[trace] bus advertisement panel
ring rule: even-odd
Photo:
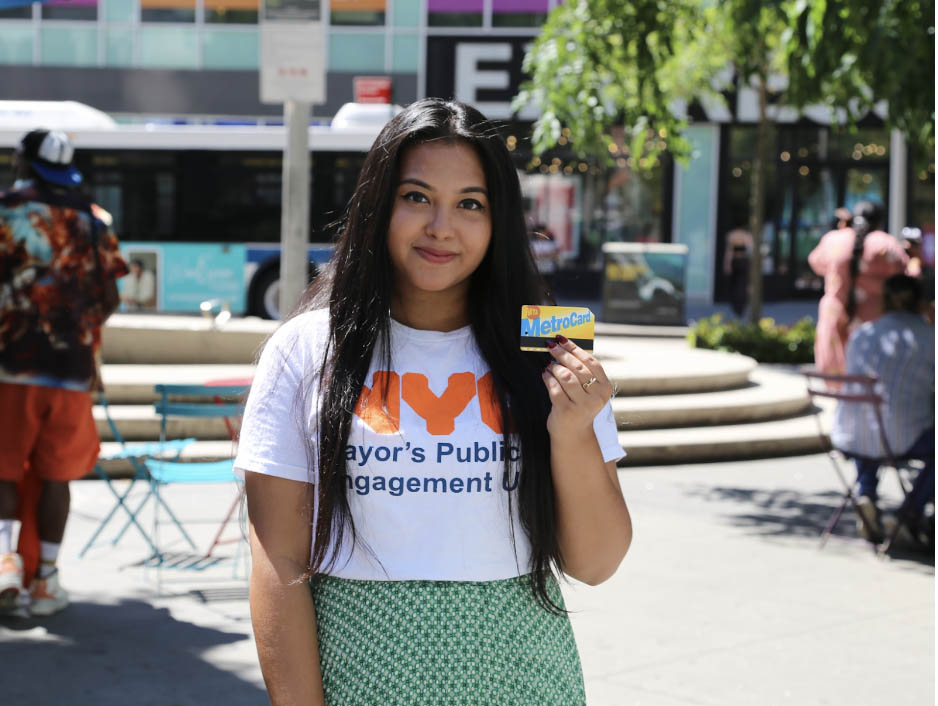
[[[278,295],[279,271],[279,247],[275,245],[235,243],[161,243],[160,242],[121,242],[121,252],[130,266],[130,274],[118,281],[122,311],[188,313],[200,313],[203,302],[212,302],[236,315],[254,314],[270,318],[280,318]],[[331,256],[331,245],[309,246],[310,273],[313,277]]]

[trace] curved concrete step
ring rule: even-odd
[[[831,424],[833,405],[824,405],[820,413],[823,436],[819,432],[813,413],[806,413],[792,418],[758,423],[667,429],[620,431],[618,439],[629,455],[620,461],[619,466],[632,466],[666,464],[678,464],[805,454],[824,451]]]
[[[658,338],[686,339],[690,326],[672,326],[644,325],[612,323],[596,320],[594,329],[597,336],[639,337]]]
[[[212,317],[130,314],[114,314],[108,321],[102,330],[102,358],[106,363],[207,364],[251,364],[265,339],[278,327],[279,322],[262,320],[254,317],[231,319],[221,327],[216,326]]]
[[[156,414],[152,405],[125,405],[109,405],[110,414],[120,433],[126,441],[151,441],[160,439],[160,416]],[[231,439],[223,419],[203,418],[172,418],[167,421],[167,438],[195,438],[207,440],[222,440]],[[93,412],[99,437],[103,441],[114,441],[114,436],[107,422],[103,407],[95,406]]]
[[[252,318],[232,319],[220,328],[214,327],[212,319],[194,316],[152,316],[136,314],[118,314],[111,317],[103,331],[103,359],[105,363],[105,383],[108,384],[107,369],[113,366],[151,364],[189,366],[250,366],[264,341],[276,328],[279,323]],[[754,360],[734,354],[690,348],[683,339],[623,338],[615,325],[599,325],[595,351],[623,395],[684,393],[726,389],[743,386],[756,364]],[[125,401],[121,391],[112,383],[109,388],[115,400]],[[127,402],[145,402],[144,397],[128,393]],[[149,382],[151,376],[145,373],[139,380]]]
[[[107,400],[111,405],[134,404],[139,405],[150,404],[158,399],[153,390],[154,384],[205,384],[213,381],[248,380],[254,375],[254,366],[249,364],[210,364],[190,365],[156,364],[106,364],[101,367]]]
[[[750,375],[750,385],[737,389],[699,393],[647,396],[617,396],[611,403],[621,429],[628,430],[747,423],[792,416],[803,412],[810,406],[803,381],[795,376],[759,369]],[[151,384],[127,379],[123,383],[107,382],[111,416],[126,440],[150,440],[159,438],[160,421],[151,404],[120,404],[128,400],[150,402],[155,399]],[[116,368],[153,368],[153,379],[166,382],[200,383],[217,376],[237,377],[251,372],[251,366],[184,366],[185,376],[179,366],[110,366]],[[226,439],[229,435],[222,421],[211,419],[171,419],[168,428],[169,438],[194,437],[201,439]],[[114,439],[102,408],[95,406],[95,415],[99,436],[106,441]],[[121,374],[129,376],[130,371],[120,370]],[[208,373],[204,368],[214,369]]]
[[[804,382],[800,377],[759,368],[749,375],[750,385],[732,390],[673,395],[616,397],[611,402],[620,430],[633,430],[675,427],[739,424],[783,418],[803,413],[811,406]]]
[[[596,355],[602,361],[607,374],[616,385],[620,396],[689,394],[749,387],[749,378],[758,365],[752,359],[734,354],[689,348],[683,341],[656,341],[608,338],[601,338],[596,341]],[[251,379],[255,367],[249,363],[237,364],[124,364],[108,363],[103,366],[103,376],[107,398],[111,404],[147,404],[156,400],[152,385],[159,383],[182,383],[201,384],[214,380]]]
[[[749,376],[757,367],[756,360],[737,354],[691,348],[683,341],[607,338],[597,338],[595,353],[602,363],[609,378],[616,384],[619,395],[628,396],[707,392],[741,387],[748,384]]]
[[[676,464],[816,453],[823,450],[830,430],[834,406],[826,401],[819,412],[824,437],[819,436],[817,425],[812,413],[782,420],[745,424],[619,432],[619,440],[629,455],[619,462],[620,467],[666,464]],[[183,453],[183,459],[205,461],[232,458],[236,449],[231,441],[215,440],[192,443]],[[133,470],[128,460],[101,462],[106,472],[116,476],[131,474]],[[106,454],[119,448],[115,442],[102,442],[102,452]]]

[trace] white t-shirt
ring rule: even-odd
[[[529,572],[530,545],[517,517],[517,495],[512,493],[515,550],[512,545],[506,488],[516,489],[518,479],[505,476],[502,454],[519,451],[504,449],[487,365],[477,349],[470,327],[448,332],[414,330],[391,320],[391,372],[387,400],[381,401],[383,366],[378,346],[353,420],[347,446],[349,501],[358,539],[353,548],[347,539],[330,574],[343,578],[371,580],[448,580],[481,581],[505,579]],[[328,331],[328,312],[321,310],[303,314],[285,323],[271,338],[260,359],[244,415],[235,467],[240,476],[245,471],[316,483],[317,376]],[[598,414],[593,425],[605,461],[624,457],[609,403]]]

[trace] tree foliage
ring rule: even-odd
[[[899,129],[910,143],[929,152],[934,149],[935,63],[935,0],[798,0],[786,3],[788,28],[782,40],[789,80],[788,101],[799,108],[814,102],[848,110],[848,118],[854,120],[866,113],[880,100],[888,102],[886,125]]]
[[[563,126],[570,128],[570,147],[584,157],[607,157],[618,149],[609,131],[610,126],[623,125],[631,138],[629,150],[636,159],[645,157],[644,166],[651,167],[665,148],[680,158],[688,153],[688,144],[679,136],[686,122],[672,111],[671,102],[683,89],[675,84],[674,60],[700,8],[691,0],[570,0],[552,11],[524,62],[524,71],[531,77],[514,101],[517,107],[533,102],[542,109],[532,135],[534,152],[541,153],[560,142]]]
[[[760,252],[771,118],[766,109],[777,77],[787,78],[787,87],[773,98],[800,108],[817,103],[847,110],[847,118],[854,122],[882,99],[888,101],[888,126],[899,128],[922,155],[934,150],[934,0],[569,0],[555,7],[526,57],[523,68],[530,77],[514,101],[515,110],[532,103],[542,110],[533,132],[533,150],[538,155],[558,144],[567,145],[582,156],[608,162],[628,156],[628,166],[639,171],[653,169],[665,148],[679,161],[687,160],[691,147],[682,134],[687,124],[680,105],[734,88],[736,82],[753,87],[759,96],[760,111],[750,189],[750,226],[756,254]],[[750,319],[757,321],[761,313],[761,259],[755,256],[750,265]]]
[[[664,148],[681,161],[690,150],[681,133],[686,124],[678,105],[729,86],[718,83],[728,65],[735,69],[731,79],[750,83],[781,74],[789,80],[783,101],[800,108],[815,102],[846,109],[855,121],[881,99],[889,102],[888,125],[901,129],[911,143],[931,149],[934,138],[934,0],[612,0],[570,0],[555,7],[525,59],[524,70],[530,77],[515,100],[516,109],[533,102],[542,109],[533,134],[533,150],[539,154],[557,145],[564,127],[570,128],[570,146],[582,156],[608,158],[615,142],[609,129],[620,125],[631,138],[631,155],[647,159],[633,168],[651,169]]]

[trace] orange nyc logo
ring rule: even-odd
[[[438,397],[430,389],[427,377],[419,373],[405,373],[401,376],[394,372],[376,370],[372,379],[372,388],[365,385],[353,413],[377,434],[396,434],[400,428],[400,403],[402,398],[426,423],[427,433],[437,436],[453,434],[455,426],[455,420],[478,394],[482,421],[497,434],[502,434],[501,418],[491,371],[478,379],[470,372],[455,373],[449,376],[446,390]],[[381,394],[387,389],[386,400]]]

